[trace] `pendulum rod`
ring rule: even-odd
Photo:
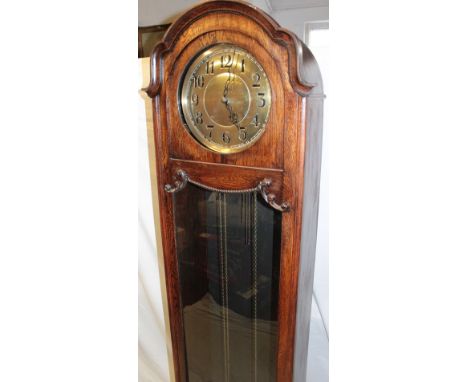
[[[251,381],[257,382],[258,352],[257,316],[258,304],[258,260],[257,247],[258,229],[257,192],[247,192],[241,195],[241,219],[246,227],[246,244],[250,245],[251,257],[252,321],[252,376]],[[221,297],[221,315],[223,331],[224,365],[224,381],[229,382],[230,378],[230,340],[229,317],[229,294],[228,253],[227,200],[227,194],[223,192],[217,192],[218,227],[220,275]]]

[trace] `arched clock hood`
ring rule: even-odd
[[[190,28],[194,21],[207,17],[211,14],[220,12],[233,14],[239,17],[238,25],[242,25],[242,18],[249,18],[255,20],[269,35],[273,43],[284,46],[288,50],[289,64],[288,72],[291,85],[297,93],[303,96],[322,93],[322,81],[316,60],[308,47],[292,32],[283,28],[265,12],[249,3],[241,1],[215,0],[202,3],[193,7],[180,16],[168,29],[162,41],[155,46],[151,54],[150,83],[148,87],[144,89],[150,98],[154,98],[159,92],[163,80],[162,71],[165,55],[171,52],[178,38]],[[197,37],[195,32],[192,37]]]

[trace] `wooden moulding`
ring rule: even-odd
[[[178,169],[183,169],[190,177],[207,186],[217,188],[222,185],[224,189],[232,190],[241,189],[248,189],[256,187],[260,178],[262,179],[269,178],[272,182],[269,192],[273,193],[276,197],[281,198],[281,187],[283,179],[282,170],[269,169],[263,168],[256,168],[236,166],[212,163],[197,162],[182,160],[170,159],[170,172],[175,175]]]

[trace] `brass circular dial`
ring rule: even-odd
[[[214,151],[227,154],[243,151],[255,143],[265,131],[271,106],[271,90],[268,78],[264,70],[255,58],[247,51],[239,47],[228,44],[218,44],[206,50],[196,57],[188,69],[181,83],[180,104],[185,122],[192,135],[204,146]]]

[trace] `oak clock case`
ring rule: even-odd
[[[146,91],[153,100],[153,115],[160,222],[174,375],[177,382],[219,381],[224,382],[305,382],[317,221],[323,99],[320,72],[311,52],[294,34],[283,29],[267,15],[247,3],[232,1],[207,1],[189,10],[174,23],[152,53],[150,83]]]
[[[184,76],[181,88],[180,102],[182,114],[189,130],[200,143],[211,150],[225,154],[233,153],[242,151],[253,145],[261,136],[266,128],[271,104],[271,91],[268,78],[263,68],[251,53],[235,45],[223,44],[218,44],[204,51],[196,57]]]

